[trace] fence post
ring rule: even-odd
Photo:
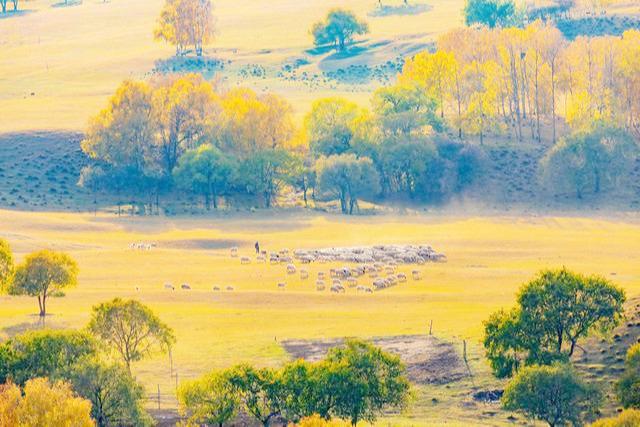
[[[160,386],[158,383],[157,388],[157,400],[158,410],[160,410]]]
[[[429,335],[432,335],[432,332],[433,320],[430,320],[429,333]]]

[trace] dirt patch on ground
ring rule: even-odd
[[[376,338],[369,340],[375,345],[389,352],[399,355],[406,366],[409,380],[419,384],[443,384],[455,381],[467,376],[467,372],[464,363],[451,344],[443,341],[433,336],[419,335],[408,335]],[[283,347],[295,359],[302,358],[308,361],[318,361],[324,358],[329,349],[343,344],[344,339],[333,339],[329,340],[287,340],[282,342]]]

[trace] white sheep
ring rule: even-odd
[[[186,284],[182,284],[181,286],[181,289],[185,290],[189,290],[191,289],[190,285],[189,285],[185,283]]]
[[[241,263],[242,265],[246,265],[251,263],[251,259],[248,257],[242,257],[241,259]]]
[[[287,274],[289,274],[291,275],[296,273],[296,269],[295,265],[291,264],[288,264],[287,267]]]

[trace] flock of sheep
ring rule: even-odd
[[[446,262],[446,256],[425,245],[378,245],[369,247],[335,248],[296,250],[291,253],[286,249],[269,253],[262,251],[256,254],[255,260],[259,263],[282,264],[286,265],[286,273],[290,276],[299,274],[301,280],[308,280],[310,276],[308,269],[303,267],[296,267],[296,262],[303,265],[315,262],[323,264],[330,262],[343,262],[351,264],[340,268],[331,268],[328,273],[321,271],[317,273],[315,285],[317,291],[324,291],[328,288],[332,293],[345,293],[347,288],[354,288],[358,292],[371,293],[403,283],[408,281],[407,274],[398,271],[398,264],[415,264],[420,265],[430,262]],[[411,278],[416,281],[421,279],[421,274],[419,270],[412,270]],[[252,258],[243,255],[240,259],[241,264],[246,265],[251,264]],[[239,249],[234,246],[231,250],[231,258],[239,258]],[[282,281],[277,284],[278,289],[285,290],[287,281]],[[359,282],[368,282],[368,286]]]

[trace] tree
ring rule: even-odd
[[[179,159],[186,150],[195,149],[219,133],[222,111],[221,101],[215,91],[214,86],[199,74],[188,74],[180,77],[172,76],[161,80],[153,90],[152,101],[155,121],[158,127],[158,136],[156,144],[160,147],[160,153],[165,175],[171,175]]]
[[[346,10],[337,8],[330,11],[324,21],[316,22],[310,31],[314,38],[314,43],[318,46],[331,45],[338,51],[344,51],[348,45],[352,43],[354,36],[368,33],[369,29],[367,23],[357,18],[353,12]]]
[[[45,377],[53,379],[60,379],[65,377],[65,373],[77,362],[84,357],[97,353],[97,345],[91,336],[86,333],[72,330],[39,330],[24,333],[16,336],[0,344],[0,384],[9,380],[21,385],[31,379],[38,377]]]
[[[627,351],[625,363],[625,369],[616,386],[616,390],[620,403],[626,408],[631,408],[640,409],[640,344],[635,344]]]
[[[520,411],[529,417],[537,419],[547,423],[552,427],[565,425],[569,423],[573,425],[582,425],[582,420],[595,412],[601,400],[601,395],[598,389],[584,382],[569,364],[556,364],[552,366],[534,366],[526,367],[513,378],[505,389],[502,402],[505,409]]]
[[[19,387],[11,383],[0,385],[0,419],[3,425],[11,425],[29,427],[55,427],[59,426],[78,427],[93,427],[94,423],[90,416],[91,402],[75,396],[69,384],[64,382],[56,382],[52,384],[45,378],[36,378],[26,382],[22,393]]]
[[[332,419],[333,420],[328,420],[316,414],[302,419],[296,424],[299,427],[348,427],[350,424],[342,420],[338,420]]]
[[[11,248],[9,244],[6,240],[0,238],[0,290],[3,290],[5,286],[9,285],[9,281],[13,272],[13,258]]]
[[[64,253],[47,250],[43,250],[28,255],[23,262],[16,267],[13,280],[8,288],[9,295],[26,295],[38,298],[39,314],[42,317],[46,316],[46,307],[47,299],[51,296],[59,296],[63,290],[77,285],[78,266],[70,256]]]
[[[466,0],[463,12],[465,19],[465,24],[469,26],[475,24],[487,25],[490,29],[497,26],[502,27],[507,27],[516,24],[517,20],[516,6],[513,0]]]
[[[432,200],[438,198],[442,193],[444,174],[444,162],[440,158],[434,145],[430,142],[417,140],[413,141],[383,144],[381,157],[385,179],[393,191],[404,192],[412,199],[417,197],[426,200]]]
[[[429,96],[419,85],[396,85],[378,89],[374,94],[372,100],[373,108],[379,119],[382,127],[389,136],[409,136],[414,133],[427,134],[432,131],[443,131],[443,121],[436,113],[438,102],[436,98]]]
[[[548,189],[555,194],[565,194],[569,192],[574,192],[577,198],[581,199],[587,194],[599,195],[603,191],[620,186],[622,179],[627,176],[633,165],[633,160],[638,152],[638,148],[630,134],[625,131],[604,126],[600,126],[591,131],[582,132],[566,137],[548,151],[541,163],[542,177]]]
[[[77,393],[92,402],[91,416],[99,427],[105,427],[115,425],[126,425],[145,426],[152,425],[152,420],[143,407],[145,397],[143,387],[136,383],[130,372],[123,365],[105,362],[94,356],[76,360],[65,375]]]
[[[332,378],[334,382],[333,391],[336,404],[334,411],[338,417],[349,419],[354,427],[360,421],[374,423],[378,415],[386,408],[403,408],[407,402],[410,386],[405,374],[405,368],[398,356],[387,353],[368,343],[355,340],[348,340],[343,347],[335,347],[329,350],[325,361],[335,369]]]
[[[585,276],[563,269],[543,271],[533,280],[522,287],[518,295],[518,307],[509,312],[500,312],[492,316],[485,324],[484,346],[495,373],[499,376],[510,376],[522,364],[550,364],[557,360],[566,361],[572,356],[580,340],[595,331],[607,332],[614,328],[622,319],[625,296],[624,291],[600,276]]]
[[[247,190],[250,194],[261,195],[265,208],[270,208],[275,198],[279,193],[283,185],[290,181],[290,175],[296,160],[287,150],[281,149],[263,149],[252,153],[254,154],[241,161],[239,174],[243,177]]]
[[[81,144],[84,153],[93,160],[109,165],[115,173],[111,177],[125,179],[128,188],[144,189],[150,180],[158,181],[163,170],[156,146],[156,137],[158,131],[153,102],[153,89],[145,82],[124,81],[111,98],[108,106],[92,119],[84,139]]]
[[[256,369],[248,365],[243,364],[235,367],[230,370],[228,380],[238,393],[243,404],[248,413],[250,414],[266,427],[269,425],[271,419],[281,414],[282,409],[283,397],[281,384],[279,380],[278,372],[269,368]]]
[[[174,178],[178,187],[205,196],[205,206],[208,211],[212,201],[214,209],[218,208],[217,198],[225,193],[231,183],[234,166],[233,160],[224,155],[221,151],[209,144],[205,144],[196,149],[187,151],[180,159],[177,167],[174,171]]]
[[[155,350],[163,352],[168,350],[175,342],[173,331],[156,316],[151,309],[135,300],[123,300],[118,297],[112,300],[93,307],[92,317],[88,326],[89,331],[114,349],[122,359],[129,371],[131,371],[131,363],[140,360],[149,355]]]
[[[154,34],[155,40],[163,40],[176,46],[176,55],[183,55],[186,51],[187,46],[192,45],[198,57],[203,55],[203,46],[212,41],[215,31],[214,22],[212,12],[212,5],[210,0],[167,0],[160,13]]]
[[[314,102],[310,111],[305,118],[304,123],[311,151],[316,156],[321,155],[328,156],[336,154],[343,154],[352,150],[357,132],[357,125],[366,117],[366,112],[354,103],[342,98],[322,98]]]
[[[367,158],[358,158],[353,154],[343,154],[341,155],[334,155],[327,157],[321,157],[316,163],[317,178],[320,191],[328,193],[337,198],[340,202],[341,210],[343,214],[353,214],[354,209],[358,209],[358,200],[377,193],[379,188],[379,178],[371,160]]]
[[[228,372],[214,372],[196,380],[187,382],[181,385],[178,390],[178,400],[180,404],[181,413],[188,416],[189,423],[195,425],[218,425],[220,426],[234,418],[240,404],[238,393],[230,380]]]
[[[640,410],[632,409],[628,409],[623,411],[615,417],[607,418],[603,418],[598,420],[591,424],[592,427],[634,427],[640,424]]]

